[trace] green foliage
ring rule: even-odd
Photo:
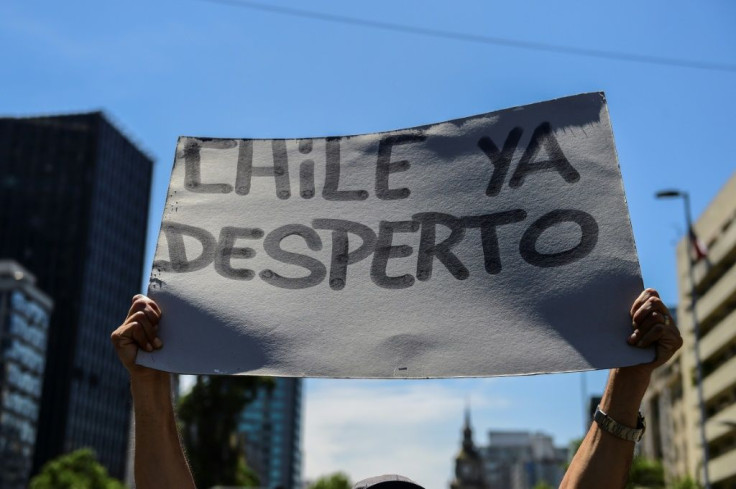
[[[247,463],[245,457],[240,457],[238,460],[238,465],[236,473],[239,475],[240,480],[240,484],[246,487],[260,487],[260,480],[257,474]]]
[[[311,484],[310,483],[309,489],[351,489],[352,485],[347,475],[341,472],[337,472],[326,476],[321,477]]]
[[[686,478],[680,479],[674,482],[668,489],[702,489],[702,486],[691,478],[687,476]]]
[[[532,488],[535,489],[555,489],[554,487],[545,481],[540,481]]]
[[[625,489],[665,489],[664,476],[664,471],[661,462],[640,456],[635,456],[629,474],[629,479]]]
[[[258,476],[248,467],[245,457],[244,442],[237,434],[237,426],[240,415],[245,406],[254,400],[260,386],[273,386],[271,380],[258,377],[244,376],[200,376],[191,392],[181,398],[178,408],[178,416],[182,424],[182,439],[190,464],[197,487],[208,488],[216,485],[249,486],[259,486]]]
[[[60,456],[46,463],[39,474],[32,478],[28,489],[124,489],[124,485],[119,481],[109,476],[106,469],[96,459],[94,451],[88,448],[84,448]]]

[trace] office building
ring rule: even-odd
[[[17,260],[36,277],[39,287],[51,296],[55,304],[50,320],[46,365],[33,468],[34,473],[47,461],[63,453],[85,446],[93,448],[102,464],[116,477],[123,478],[125,467],[130,406],[127,375],[109,344],[109,334],[126,315],[132,295],[140,291],[152,167],[152,160],[141,152],[100,113],[96,112],[73,115],[25,118],[0,118],[0,257]]]
[[[704,258],[691,257],[686,237],[678,243],[676,252],[679,292],[677,315],[684,342],[683,347],[666,365],[655,372],[651,386],[644,400],[643,407],[649,426],[642,448],[645,455],[662,459],[667,479],[672,480],[689,476],[702,481],[703,450],[700,441],[700,414],[698,406],[694,349],[695,344],[689,268],[692,258],[695,285],[698,298],[695,313],[700,325],[700,344],[699,349],[703,374],[702,388],[706,414],[705,433],[710,459],[708,469],[712,489],[736,489],[736,265],[736,173],[728,181],[694,224],[695,233],[708,249]]]
[[[301,469],[302,463],[301,440],[302,416],[302,378],[274,378],[274,384],[270,387],[261,386],[255,399],[243,411],[239,425],[239,431],[245,442],[247,463],[260,477],[260,486],[264,488],[301,489]]]
[[[484,473],[487,484],[490,489],[531,489],[538,484],[544,482],[554,487],[558,486],[564,475],[564,465],[568,459],[568,449],[563,447],[556,447],[551,436],[541,433],[532,433],[525,431],[488,431],[489,441],[488,445],[479,448],[484,465]]]
[[[49,297],[35,286],[35,277],[16,262],[8,260],[0,260],[0,487],[7,489],[25,489],[30,473],[36,439],[36,432],[41,396],[49,321],[53,303]]]
[[[455,476],[450,485],[450,489],[530,489],[543,482],[555,487],[559,485],[564,475],[564,466],[568,460],[569,452],[568,448],[555,446],[552,436],[542,433],[533,433],[526,431],[502,431],[492,430],[488,432],[488,444],[475,447],[473,440],[469,410],[466,409],[461,448],[455,459]]]

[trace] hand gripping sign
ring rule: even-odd
[[[633,349],[624,342],[630,327],[629,306],[643,287],[603,93],[591,93],[420,127],[366,135],[303,139],[222,139],[183,137],[179,140],[148,293],[164,310],[160,333],[165,345],[160,352],[139,354],[140,364],[175,372],[330,377],[444,377],[505,375],[606,368],[650,361],[653,352]]]

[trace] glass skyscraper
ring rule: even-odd
[[[33,468],[35,473],[47,460],[85,445],[95,450],[100,461],[115,477],[122,478],[125,470],[130,410],[130,398],[127,374],[116,358],[109,341],[110,332],[125,318],[132,295],[140,291],[153,160],[138,149],[99,112],[73,115],[25,118],[0,118],[0,257],[17,260],[37,277],[39,287],[51,296],[55,304],[49,328],[47,357]]]
[[[0,260],[0,489],[22,489],[27,486],[33,455],[43,379],[48,327],[52,305],[52,300],[35,286],[35,277],[17,263],[9,260]]]
[[[255,400],[248,405],[242,413],[239,430],[245,441],[247,462],[260,477],[260,486],[269,489],[301,489],[301,455],[302,397],[302,378],[274,378],[273,388],[261,387]]]

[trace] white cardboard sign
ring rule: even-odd
[[[630,348],[624,341],[631,329],[628,311],[642,284],[604,94],[590,93],[426,126],[366,135],[305,139],[222,139],[183,137],[179,140],[148,293],[164,310],[160,333],[165,345],[161,352],[139,354],[139,364],[173,372],[199,374],[247,374],[322,377],[441,377],[509,375],[607,368],[651,361],[653,353]]]

